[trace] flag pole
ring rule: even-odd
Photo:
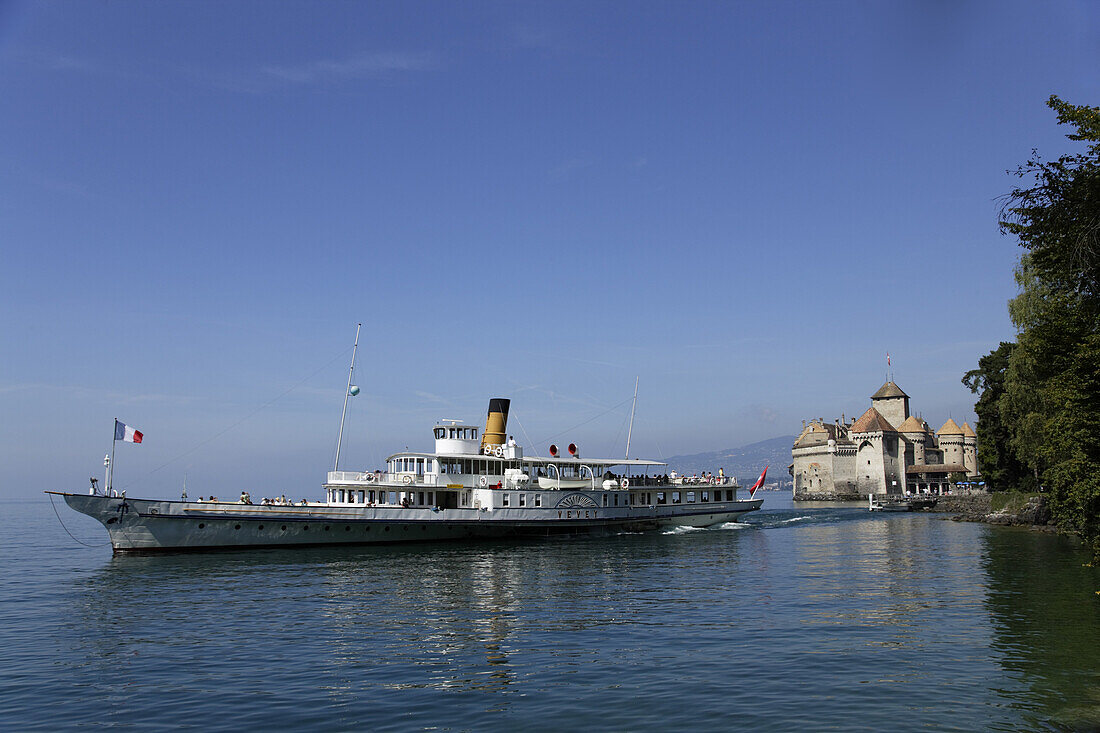
[[[113,486],[113,472],[115,460],[115,447],[117,440],[117,429],[118,421],[116,416],[114,423],[114,429],[112,433],[112,445],[110,463],[108,470],[108,485],[106,489],[105,495],[109,497]]]
[[[342,435],[346,414],[347,403],[350,395],[351,383],[353,378],[353,374],[358,341],[361,327],[361,323],[358,323],[351,362],[342,413],[338,437],[338,441],[333,471],[337,471],[338,467],[342,441]]]
[[[636,376],[636,380],[629,426],[626,447],[626,453],[625,458],[629,459],[629,453],[631,441],[632,429],[635,413],[639,377]]]

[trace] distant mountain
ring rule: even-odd
[[[791,451],[796,435],[777,437],[736,448],[689,455],[678,455],[665,459],[671,470],[690,475],[709,471],[717,474],[719,468],[723,468],[726,475],[734,475],[742,485],[751,485],[757,478],[765,465],[770,466],[767,484],[778,482],[785,485],[791,481],[786,469],[792,461]]]

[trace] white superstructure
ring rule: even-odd
[[[484,430],[457,420],[442,420],[433,427],[434,452],[403,451],[389,456],[384,471],[333,470],[326,475],[324,501],[292,503],[248,495],[229,501],[213,498],[173,501],[58,492],[71,507],[104,522],[116,552],[345,544],[486,537],[572,535],[614,531],[639,531],[672,525],[707,526],[730,521],[761,507],[762,499],[739,499],[734,479],[712,477],[693,483],[663,473],[663,462],[623,458],[583,459],[573,444],[563,456],[551,445],[547,457],[529,455],[505,433],[509,400],[493,398]]]

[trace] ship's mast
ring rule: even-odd
[[[358,342],[361,326],[360,322],[357,327],[351,362],[347,386],[345,392],[345,396],[341,418],[336,453],[333,470],[337,471],[338,467],[342,442],[342,436],[346,414],[348,399],[350,395]]]
[[[628,430],[628,435],[626,445],[626,453],[625,458],[629,458],[629,454],[631,439],[633,422],[634,420],[638,387],[638,383],[639,377],[636,377],[636,381],[634,393],[629,427]]]

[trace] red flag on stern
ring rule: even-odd
[[[756,482],[749,490],[750,498],[752,498],[756,490],[760,489],[763,486],[768,469],[767,465]]]

